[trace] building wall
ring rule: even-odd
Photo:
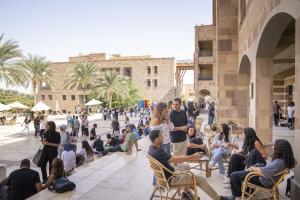
[[[54,72],[55,86],[51,89],[38,90],[38,99],[43,101],[54,110],[55,110],[57,100],[61,111],[65,110],[68,111],[74,111],[76,105],[82,104],[83,97],[78,95],[83,95],[83,91],[78,89],[68,90],[64,89],[64,81],[67,80],[68,75],[72,72],[74,64],[79,61],[88,60],[93,61],[98,68],[101,69],[106,68],[119,69],[121,74],[124,75],[124,68],[132,68],[132,75],[131,77],[132,81],[137,88],[142,99],[153,101],[167,101],[175,97],[175,62],[174,58],[152,58],[148,56],[122,57],[118,55],[112,56],[104,54],[100,54],[97,58],[97,54],[90,54],[90,55],[75,57],[71,57],[69,62],[52,63],[50,67]],[[158,66],[158,73],[154,74],[154,66]],[[154,88],[154,79],[158,80],[158,86]],[[147,87],[147,79],[151,80],[151,86]],[[151,67],[151,74],[148,74],[148,67]],[[71,100],[71,95],[75,95],[75,100]],[[48,95],[52,95],[52,100],[49,100]],[[63,100],[63,95],[67,95],[66,100]],[[42,94],[45,96],[45,100],[42,100]]]
[[[207,90],[210,92],[211,98],[214,102],[217,102],[217,80],[218,75],[216,59],[217,55],[216,54],[216,50],[217,46],[216,41],[216,26],[214,25],[205,25],[203,26],[196,26],[195,29],[195,44],[194,65],[194,79],[195,95],[196,93],[195,100],[198,101],[200,97],[201,99],[200,91],[203,90]],[[212,70],[213,76],[212,80],[199,80],[199,75],[202,73],[199,68],[199,65],[212,65]],[[201,41],[211,41],[212,43],[212,56],[200,56],[199,43]]]

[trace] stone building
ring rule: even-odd
[[[68,62],[55,62],[51,63],[50,68],[53,70],[55,83],[53,88],[49,88],[43,82],[40,86],[38,92],[38,99],[44,102],[51,107],[52,110],[59,110],[62,112],[75,111],[75,106],[84,104],[83,90],[79,88],[75,88],[71,90],[66,90],[64,87],[64,82],[72,72],[75,63],[82,61],[93,61],[97,68],[104,70],[116,70],[122,75],[130,78],[138,90],[140,95],[143,100],[149,100],[150,102],[157,101],[166,101],[175,97],[175,58],[153,58],[150,56],[123,56],[116,54],[111,55],[104,53],[93,53],[95,54],[82,55],[74,57],[70,57]]]
[[[272,142],[273,134],[283,131],[288,133],[291,137],[285,135],[284,139],[288,139],[293,146],[296,159],[300,161],[300,146],[296,145],[300,140],[300,24],[300,0],[213,0],[213,25],[196,27],[195,56],[195,80],[199,77],[199,82],[195,81],[195,86],[197,99],[202,88],[208,90],[216,97],[217,109],[217,120],[224,121],[231,119],[236,120],[245,126],[250,126],[255,128],[261,140],[266,143]],[[273,119],[272,104],[276,99],[282,107],[282,115],[286,117],[286,108],[289,101],[295,101],[295,130],[291,131],[273,126]],[[295,178],[292,182],[292,194],[291,199],[297,199],[300,194],[300,165],[298,164],[295,170]]]

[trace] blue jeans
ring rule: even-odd
[[[170,149],[170,143],[166,144],[162,144],[160,147],[162,150],[169,154],[171,154],[170,151],[171,147]],[[157,180],[155,176],[153,176],[153,183],[151,184],[156,185],[156,182]]]
[[[212,157],[210,163],[210,165],[214,166],[217,162],[219,167],[219,171],[221,174],[225,174],[225,169],[223,161],[223,157],[229,156],[230,152],[226,149],[219,147],[221,148],[214,149],[212,153]]]

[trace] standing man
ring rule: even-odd
[[[278,101],[274,101],[273,106],[273,114],[275,126],[278,127],[278,125],[280,117],[280,112],[281,108],[279,104],[278,105]]]
[[[71,111],[69,111],[66,118],[67,122],[67,127],[71,127],[72,120],[72,116],[70,112]]]
[[[113,136],[120,136],[120,125],[117,119],[115,118],[114,118],[111,124],[111,126],[113,130]]]
[[[209,107],[208,118],[208,123],[209,125],[213,124],[215,115],[215,107],[213,106],[215,106],[213,102],[212,102]]]
[[[186,132],[188,128],[187,123],[187,119],[186,112],[180,109],[180,108],[182,104],[181,100],[179,98],[175,98],[173,102],[172,109],[173,109],[170,114],[170,119],[173,124],[174,124],[174,128],[173,131],[170,131],[171,140],[173,149],[173,155],[176,156],[181,155],[185,155],[187,150],[187,134]]]
[[[35,136],[37,136],[40,132],[40,118],[41,114],[39,112],[36,117],[34,119],[34,124],[35,132]]]

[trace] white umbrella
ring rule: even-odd
[[[26,109],[30,108],[26,106],[17,101],[14,102],[10,104],[8,104],[9,107],[17,109]]]
[[[91,100],[87,103],[85,104],[88,106],[90,106],[102,104],[102,102],[94,99]]]
[[[0,111],[4,111],[12,109],[11,108],[10,106],[2,104],[1,102],[0,104]]]
[[[40,101],[41,102],[39,102],[30,110],[35,112],[47,110],[52,109],[44,103]]]

